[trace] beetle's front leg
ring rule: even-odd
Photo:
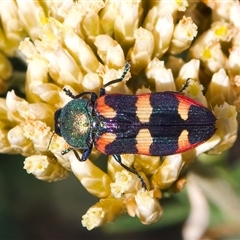
[[[88,149],[83,150],[82,157],[80,157],[76,149],[72,148],[68,148],[62,151],[61,154],[64,155],[70,152],[71,151],[73,151],[74,154],[77,159],[82,162],[82,161],[86,161],[86,160],[89,156],[91,153],[92,149],[92,145],[90,145]]]
[[[82,154],[81,161],[86,161],[86,160],[89,156],[91,154],[92,148],[93,145],[91,144],[88,149],[85,149]]]

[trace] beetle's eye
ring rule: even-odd
[[[55,124],[54,126],[54,130],[57,135],[61,136],[61,133],[60,128],[61,130],[60,125],[60,117],[62,108],[61,110],[61,108],[57,110],[54,115]]]

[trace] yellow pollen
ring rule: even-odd
[[[207,59],[213,58],[212,57],[212,55],[210,49],[205,49],[203,52],[203,57]]]
[[[226,27],[225,26],[221,26],[221,27],[215,30],[215,34],[218,36],[221,36],[226,35],[227,31]]]

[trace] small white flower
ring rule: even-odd
[[[136,215],[140,220],[142,223],[147,225],[158,221],[161,217],[163,213],[162,209],[159,203],[158,199],[155,198],[153,194],[153,191],[147,191],[143,189],[142,189],[138,191],[135,197],[136,205]]]
[[[156,90],[157,92],[172,91],[176,91],[176,87],[175,86],[173,77],[172,73],[170,69],[166,69],[164,65],[164,62],[156,58],[154,58],[148,65],[145,70],[146,75],[147,77],[150,81],[154,81]]]
[[[191,44],[194,38],[196,37],[197,33],[197,26],[195,25],[190,17],[186,17],[184,16],[181,20],[175,27],[173,32],[173,36],[172,38],[170,47],[169,52],[173,54],[178,54],[182,52],[188,48]]]
[[[37,178],[41,180],[52,182],[53,181],[58,181],[63,179],[67,177],[68,173],[66,169],[65,169],[58,163],[56,159],[50,158],[46,156],[42,155],[33,155],[31,156],[26,158],[24,162],[24,169],[26,169],[27,173],[32,174]]]

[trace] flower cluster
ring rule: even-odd
[[[197,156],[204,152],[219,154],[232,146],[236,138],[238,124],[236,118],[240,108],[240,1],[182,1],[140,1],[132,0],[124,1],[104,0],[92,1],[10,1],[0,1],[0,16],[1,20],[0,35],[0,93],[6,92],[11,86],[11,77],[14,73],[8,57],[15,56],[25,56],[27,67],[25,86],[26,99],[18,98],[13,91],[9,91],[5,98],[0,98],[0,152],[26,156],[24,167],[28,173],[33,173],[39,180],[54,181],[64,179],[71,170],[86,189],[92,194],[100,198],[99,202],[92,206],[83,217],[82,224],[90,230],[105,223],[113,221],[126,211],[130,216],[137,216],[143,224],[150,224],[159,220],[163,213],[160,201],[163,189],[170,189],[177,192],[183,188],[186,180],[179,177],[181,170],[192,163]],[[55,110],[63,106],[71,99],[61,90],[65,87],[75,94],[85,91],[98,93],[102,85],[121,76],[127,59],[131,61],[131,73],[127,74],[123,81],[107,88],[108,93],[116,93],[129,94],[156,91],[178,91],[189,78],[193,79],[183,93],[200,102],[213,111],[217,119],[217,130],[211,139],[194,149],[185,153],[168,156],[163,160],[158,157],[135,155],[123,155],[122,160],[125,165],[136,169],[147,183],[149,191],[144,190],[136,176],[125,170],[109,155],[108,162],[108,173],[104,172],[91,161],[79,162],[71,151],[63,156],[60,152],[69,147],[63,139],[55,134],[47,151],[52,132]],[[202,28],[203,32],[198,32],[198,27],[194,22],[199,15],[199,3],[212,11]],[[148,88],[142,86],[147,84]]]

